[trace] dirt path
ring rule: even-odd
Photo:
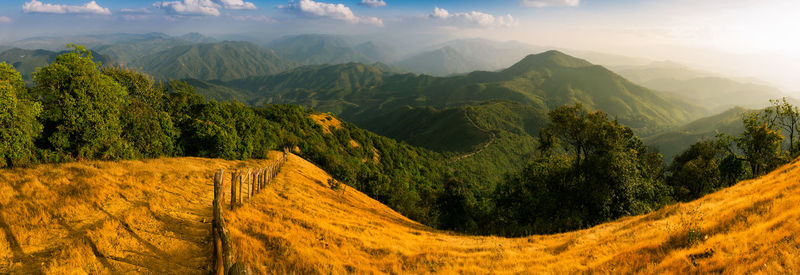
[[[465,118],[476,128],[479,130],[490,134],[491,136],[490,140],[482,146],[479,149],[469,153],[454,157],[451,161],[456,162],[460,160],[471,156],[481,152],[487,148],[494,143],[496,137],[495,133],[487,129],[484,129],[478,126],[470,117],[467,112],[467,108],[464,108],[464,114]]]
[[[207,274],[211,254],[210,235],[211,208],[214,170],[221,168],[256,167],[260,161],[242,162],[195,158],[172,158],[140,161],[102,162],[87,162],[47,165],[24,169],[0,170],[0,274],[80,274],[135,273],[158,274]]]

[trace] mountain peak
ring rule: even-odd
[[[555,50],[550,50],[537,54],[532,54],[527,56],[504,71],[505,73],[520,74],[533,70],[543,68],[575,68],[591,66],[594,65],[586,61],[563,53]]]

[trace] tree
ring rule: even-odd
[[[476,203],[472,190],[465,182],[458,178],[450,177],[444,183],[443,193],[438,198],[438,205],[441,212],[439,219],[439,223],[440,227],[448,229],[459,229],[463,231],[474,231],[477,226],[472,215],[472,209]]]
[[[727,154],[725,150],[719,147],[717,142],[713,140],[701,140],[683,152],[677,155],[668,169],[669,175],[666,182],[673,188],[675,198],[682,201],[687,201],[698,198],[704,195],[712,192],[723,186],[723,170],[720,165]],[[729,174],[726,169],[726,177]]]
[[[34,162],[36,150],[34,141],[42,130],[42,125],[37,121],[37,117],[41,112],[41,105],[31,100],[20,74],[12,67],[3,61],[0,65],[0,167],[25,165]]]
[[[738,136],[732,137],[721,133],[718,137],[720,144],[732,155],[740,160],[748,163],[752,177],[758,177],[775,168],[786,160],[781,159],[781,144],[783,137],[773,122],[775,117],[771,116],[767,113],[751,112],[743,116],[744,132]],[[737,148],[741,155],[736,154]]]
[[[120,122],[120,114],[126,104],[125,100],[126,93],[125,89],[108,76],[101,74],[92,60],[91,52],[80,46],[73,46],[73,51],[58,56],[53,63],[38,70],[33,76],[35,85],[34,90],[36,95],[40,97],[43,105],[42,117],[45,131],[43,137],[46,149],[54,150],[59,157],[85,159],[116,159],[128,157],[132,154],[129,144],[122,139],[122,126]]]
[[[126,88],[128,104],[124,107],[120,117],[123,130],[122,136],[135,150],[139,156],[151,158],[162,156],[173,156],[176,152],[175,144],[179,133],[177,127],[175,127],[171,116],[164,110],[166,95],[164,87],[160,85],[156,85],[149,76],[121,67],[102,68],[102,73]]]
[[[769,115],[774,116],[773,120],[777,126],[781,127],[784,131],[789,133],[789,138],[788,142],[789,150],[789,156],[794,157],[796,156],[797,151],[795,147],[795,134],[800,126],[800,111],[797,106],[793,106],[788,102],[786,97],[779,100],[769,100],[774,105],[764,111]]]

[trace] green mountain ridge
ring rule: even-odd
[[[131,66],[143,68],[143,70],[156,76],[162,78],[178,79],[191,78],[209,80],[229,80],[261,75],[274,74],[294,67],[293,63],[282,59],[272,51],[266,50],[254,44],[247,42],[224,41],[216,43],[206,43],[176,46],[163,51],[145,56],[132,63]]]

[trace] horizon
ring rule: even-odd
[[[384,41],[406,47],[417,45],[435,45],[452,39],[481,38],[497,41],[517,41],[539,47],[597,52],[647,59],[653,61],[671,61],[723,75],[742,78],[751,77],[765,81],[794,96],[800,96],[800,78],[792,74],[800,69],[800,36],[791,36],[791,30],[800,25],[800,18],[791,15],[800,8],[800,3],[786,0],[765,2],[749,0],[695,2],[686,0],[656,1],[528,0],[485,3],[481,1],[438,1],[434,2],[377,0],[324,1],[206,0],[157,1],[83,0],[13,0],[0,3],[0,45],[35,37],[88,35],[93,34],[162,32],[171,36],[194,32],[224,40],[244,40],[262,44],[282,36],[311,33],[349,36],[369,40]]]

